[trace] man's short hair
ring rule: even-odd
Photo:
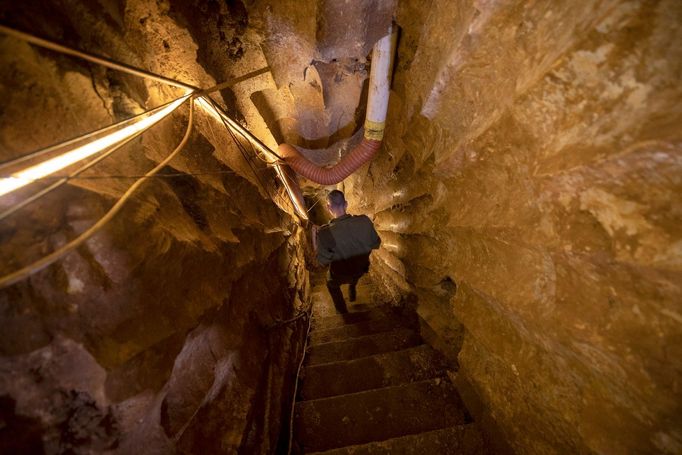
[[[339,190],[334,190],[329,193],[327,197],[328,203],[332,206],[336,207],[340,207],[344,205],[346,201],[344,195],[344,193]]]

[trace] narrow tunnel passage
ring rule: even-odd
[[[682,5],[676,0],[503,1],[399,0],[29,0],[0,3],[0,24],[127,67],[104,66],[0,33],[0,183],[9,185],[15,173],[65,152],[51,146],[99,130],[132,125],[176,102],[150,129],[103,150],[0,196],[0,277],[15,275],[0,287],[0,453],[316,453],[682,453],[682,271],[682,182]],[[311,245],[311,226],[328,221],[323,198],[334,188],[345,191],[351,214],[368,214],[382,239],[350,316],[334,316]],[[291,144],[309,161],[324,168],[342,160],[362,139],[374,45],[394,22],[399,31],[384,140],[373,159],[337,185],[323,186],[291,173],[275,156],[281,143]],[[140,184],[109,219],[107,214],[138,180]],[[31,196],[54,185],[55,189],[29,204]],[[53,262],[30,267],[55,253]]]
[[[419,317],[410,309],[392,310],[375,301],[371,285],[359,285],[356,303],[351,305],[351,313],[338,315],[325,288],[321,283],[312,288],[313,306],[313,328],[309,336],[309,347],[301,375],[301,383],[294,415],[294,453],[322,453],[336,454],[359,453],[492,453],[480,431],[474,424],[449,375],[455,375],[455,369],[444,356],[424,342],[419,335]]]

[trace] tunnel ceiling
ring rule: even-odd
[[[247,124],[252,132],[271,148],[284,141],[312,149],[323,149],[341,139],[347,139],[359,128],[364,112],[362,90],[368,75],[368,56],[374,42],[384,34],[391,20],[395,1],[360,1],[343,7],[335,2],[248,2],[246,7],[241,1],[153,2],[33,2],[3,5],[2,15],[8,25],[69,44],[76,48],[102,54],[204,88],[262,70],[270,70],[224,89],[221,93],[230,113]],[[96,124],[97,114],[106,119],[107,110],[120,118],[140,111],[144,105],[162,100],[161,88],[141,89],[143,81],[67,58],[60,63],[86,73],[94,82],[118,89],[123,85],[138,90],[119,90],[116,100],[90,101],[96,106],[88,117]],[[311,157],[321,163],[339,158],[333,152]],[[27,55],[35,51],[25,46]],[[44,144],[36,139],[35,147]]]

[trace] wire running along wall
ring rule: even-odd
[[[107,178],[107,176],[85,176],[79,175],[93,167],[167,117],[177,108],[189,102],[189,117],[186,132],[178,146],[163,160],[146,174],[137,176],[109,176],[120,178],[135,178],[135,181],[102,218],[80,235],[46,256],[0,278],[0,288],[11,285],[48,266],[79,246],[101,229],[122,209],[125,203],[147,179],[165,176],[157,174],[183,149],[191,134],[193,123],[195,101],[209,100],[216,112],[221,113],[208,94],[212,89],[201,91],[196,87],[102,57],[80,51],[0,25],[0,32],[38,46],[151,80],[185,89],[184,95],[163,105],[133,117],[111,125],[12,159],[0,164],[0,170],[7,169],[27,161],[42,157],[79,143],[101,140],[93,138],[107,134],[114,135],[138,121],[145,122],[151,115],[176,103],[172,110],[155,122],[150,122],[122,139],[87,155],[83,153],[84,158],[71,162],[66,160],[66,168],[91,155],[95,158],[65,176],[51,176],[54,171],[24,179],[21,186],[44,180],[52,180],[53,183],[0,212],[0,221],[72,180],[80,178]],[[282,209],[298,215],[303,220],[307,219],[305,211],[301,215],[301,209],[293,200],[293,196],[283,176],[281,181],[290,197],[286,201],[279,192],[272,193],[259,174],[267,170],[275,191],[279,189],[278,174],[266,160],[259,156],[253,141],[257,141],[259,147],[265,147],[256,138],[244,133],[240,124],[236,129],[225,121],[224,115],[218,115],[266,196]],[[13,191],[19,172],[0,177],[0,181],[8,185],[9,191]],[[27,169],[31,170],[46,163],[58,161],[71,150]],[[234,129],[251,145],[251,154],[235,134]],[[251,157],[265,161],[268,167],[259,169]],[[176,173],[180,175],[201,175],[189,173]],[[278,160],[276,153],[268,150]]]

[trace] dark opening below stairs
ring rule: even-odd
[[[300,454],[488,454],[490,450],[476,427],[448,376],[448,364],[444,357],[422,341],[418,331],[417,315],[396,311],[370,301],[371,290],[367,285],[358,287],[358,302],[349,305],[350,314],[337,315],[323,281],[319,278],[313,290],[313,318],[306,357],[300,378],[297,400],[295,407],[293,453]]]

